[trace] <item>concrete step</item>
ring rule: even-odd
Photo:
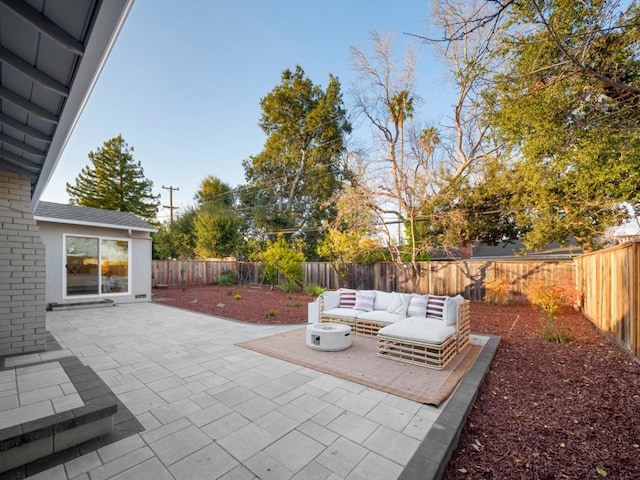
[[[68,310],[78,309],[95,308],[111,307],[115,305],[114,301],[110,299],[103,299],[101,300],[82,301],[76,302],[72,302],[60,303],[52,302],[47,305],[47,311]]]
[[[34,461],[54,454],[109,433],[113,431],[113,418],[118,409],[117,404],[112,405],[86,406],[77,408],[0,430],[0,473],[20,467]]]

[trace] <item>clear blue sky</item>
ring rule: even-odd
[[[398,48],[412,39],[403,33],[425,34],[428,28],[429,2],[417,0],[328,0],[311,2],[306,0],[240,0],[224,2],[205,0],[178,2],[163,0],[136,0],[130,14],[42,199],[67,204],[66,182],[73,183],[80,170],[90,163],[87,154],[101,146],[108,139],[121,134],[134,150],[134,159],[141,162],[146,177],[154,182],[154,193],[162,193],[162,205],[169,205],[169,192],[161,186],[177,186],[173,199],[175,208],[190,205],[201,181],[208,175],[214,175],[234,187],[245,182],[242,160],[261,151],[266,138],[257,125],[261,114],[259,100],[279,83],[282,71],[300,65],[315,84],[326,86],[329,73],[336,75],[341,82],[347,109],[352,101],[348,92],[355,79],[349,56],[349,46],[368,47],[370,29],[396,35]],[[444,73],[426,45],[418,46],[418,94],[425,99],[418,116],[436,123],[448,113],[451,97],[444,87]],[[160,209],[160,219],[168,218],[168,209]]]

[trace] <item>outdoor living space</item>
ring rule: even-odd
[[[73,453],[34,463],[23,472],[36,478],[123,478],[184,479],[188,478],[227,479],[407,479],[440,478],[449,456],[498,343],[494,337],[474,337],[473,342],[486,345],[450,399],[437,408],[249,350],[236,344],[305,327],[298,325],[262,325],[243,323],[154,303],[136,303],[101,309],[47,311],[47,326],[62,350],[5,358],[3,373],[8,371],[57,372],[62,390],[72,395],[75,387],[83,397],[83,380],[68,382],[58,364],[70,357],[94,371],[107,388],[133,417],[129,424],[138,422],[141,428],[117,429],[102,442],[92,442]]]

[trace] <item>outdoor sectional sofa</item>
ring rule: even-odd
[[[470,329],[469,304],[462,296],[447,296],[408,294],[370,290],[360,290],[341,289],[334,291],[328,291],[319,297],[319,318],[321,322],[349,324],[356,335],[376,336],[378,344],[378,356],[387,357],[391,359],[438,369],[443,369],[469,342]]]

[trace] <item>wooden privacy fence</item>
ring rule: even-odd
[[[359,289],[371,289],[409,293],[418,292],[445,295],[461,294],[469,300],[482,301],[484,296],[484,282],[500,276],[508,278],[512,283],[510,297],[511,301],[523,301],[523,289],[528,280],[539,278],[552,281],[559,278],[573,278],[575,264],[571,261],[556,262],[544,261],[491,261],[469,260],[467,261],[443,261],[421,262],[417,265],[419,278],[418,285],[414,285],[409,266],[398,267],[395,263],[384,262],[373,265],[346,264],[344,276],[340,277],[328,262],[308,262],[303,264],[304,284],[315,283],[329,289],[343,287]],[[263,277],[261,264],[249,262],[217,261],[187,261],[153,260],[154,283],[172,285],[193,285],[218,283],[221,273],[227,269],[235,272],[238,283],[244,285],[269,284]]]
[[[603,332],[637,359],[640,355],[640,243],[630,243],[578,257],[574,260],[558,261],[523,260],[519,261],[487,261],[479,260],[422,262],[418,264],[419,291],[443,295],[462,294],[465,298],[474,301],[482,301],[484,297],[484,283],[501,276],[511,280],[509,301],[524,301],[524,288],[533,278],[551,281],[573,281],[581,295],[580,307],[585,315]],[[373,265],[347,264],[344,277],[339,277],[328,262],[308,262],[303,265],[304,282],[318,284],[328,289],[343,287],[412,293],[416,291],[408,266],[400,268],[395,263],[380,263]],[[261,263],[222,261],[187,261],[153,260],[153,284],[184,285],[209,284],[217,283],[223,270],[231,270],[236,273],[238,283],[245,285],[267,284],[263,277]]]
[[[594,324],[634,357],[639,358],[640,351],[640,243],[629,243],[583,255],[576,259],[576,285],[582,293],[582,311]]]

